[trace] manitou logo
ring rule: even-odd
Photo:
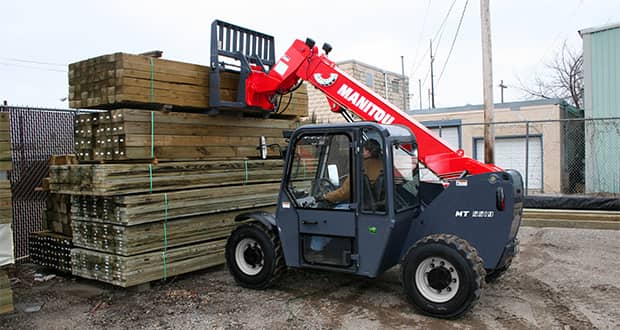
[[[350,87],[345,84],[342,84],[337,93],[339,95],[356,107],[373,118],[377,122],[384,124],[391,124],[395,118],[366,98],[357,91]]]
[[[328,78],[323,78],[323,76],[319,73],[315,73],[314,76],[315,81],[320,85],[324,87],[328,87],[334,84],[337,78],[338,78],[338,74],[334,73],[331,73]]]

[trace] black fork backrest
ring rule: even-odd
[[[269,68],[275,64],[275,54],[274,37],[269,35],[218,20],[212,22],[211,31],[211,67],[214,68],[218,65],[220,55],[238,60],[243,56],[251,63],[259,65],[263,64],[269,67]]]

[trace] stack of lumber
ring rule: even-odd
[[[553,209],[540,209],[528,208],[523,210],[523,226],[540,227],[579,228],[592,229],[620,230],[620,211],[583,210]]]
[[[10,128],[9,113],[0,113],[0,171],[10,171],[12,168],[12,155],[10,139]]]
[[[218,159],[235,159],[260,156],[257,148],[261,136],[265,137],[267,144],[285,145],[286,142],[282,136],[282,131],[294,129],[297,125],[297,120],[281,119],[267,119],[221,114],[217,116],[209,116],[202,114],[139,110],[133,109],[118,109],[99,113],[82,114],[76,117],[74,136],[76,153],[80,161],[97,160],[135,160],[156,159],[160,161],[176,161]],[[279,156],[279,152],[272,152],[271,155]]]
[[[187,63],[124,53],[116,53],[97,57],[74,63],[69,65],[69,103],[71,108],[87,108],[110,109],[128,106],[149,109],[160,109],[162,105],[171,105],[176,108],[205,109],[209,107],[209,67]],[[303,86],[292,94],[291,105],[280,115],[299,117],[308,117],[308,100],[306,88]],[[221,79],[221,99],[233,102],[237,97],[239,73],[223,73]],[[289,102],[286,95],[281,103]]]
[[[287,110],[264,118],[265,111],[223,111],[216,116],[209,115],[209,67],[117,52],[69,65],[70,107],[96,109],[105,111],[77,115],[74,125],[75,150],[78,162],[52,163],[48,182],[50,193],[70,196],[70,209],[62,202],[51,202],[55,208],[54,216],[47,215],[50,229],[55,231],[70,222],[72,238],[71,271],[75,275],[124,287],[129,287],[224,263],[224,248],[227,237],[236,225],[235,218],[240,214],[253,211],[274,211],[283,171],[279,150],[270,149],[268,160],[259,159],[258,147],[263,136],[266,144],[286,145],[281,131],[297,128],[300,117],[307,117],[307,92],[303,87],[293,93]],[[238,73],[222,73],[221,98],[231,102],[236,98],[239,79]],[[287,105],[290,96],[284,96],[279,102]],[[64,222],[64,215],[71,217],[69,222]]]
[[[283,171],[282,160],[235,160],[233,161],[212,161],[160,163],[156,165],[143,163],[133,164],[96,164],[58,165],[50,166],[50,191],[57,193],[106,196],[121,195],[162,191],[167,191],[231,185],[241,185],[272,182],[280,182]]]
[[[12,197],[10,181],[5,179],[0,179],[0,225],[10,225],[12,221]]]
[[[63,273],[71,273],[71,257],[72,241],[70,236],[63,235],[46,231],[38,231],[30,234],[29,241],[29,254],[32,262],[41,266]]]
[[[73,221],[93,221],[112,224],[129,226],[163,220],[166,216],[170,218],[186,217],[200,215],[273,205],[277,199],[280,183],[267,183],[263,184],[244,185],[173,191],[165,193],[160,193],[129,195],[122,195],[110,197],[82,195],[73,195],[71,200]]]
[[[223,264],[226,239],[217,240],[182,246],[169,249],[164,253],[157,251],[128,257],[94,251],[81,248],[72,249],[73,274],[79,276],[104,282],[123,287],[130,287],[206,268]]]
[[[0,270],[0,314],[12,313],[13,309],[13,295],[8,276],[5,270]]]
[[[51,232],[64,235],[71,237],[72,236],[71,227],[71,196],[60,194],[51,194],[48,196],[46,208],[43,212],[42,223],[42,228]]]

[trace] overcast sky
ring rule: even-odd
[[[68,95],[67,64],[107,53],[119,52],[138,53],[156,49],[163,50],[166,59],[209,65],[210,24],[215,18],[273,35],[276,41],[276,57],[281,56],[294,40],[312,37],[319,45],[327,41],[334,47],[330,57],[336,61],[354,59],[397,73],[401,73],[401,55],[405,60],[405,74],[411,78],[412,108],[419,108],[418,79],[423,80],[423,108],[428,106],[427,89],[430,85],[428,52],[430,39],[435,39],[436,55],[435,63],[436,105],[440,107],[482,103],[482,86],[479,0],[426,0],[370,1],[366,0],[258,1],[233,0],[225,1],[141,1],[124,0],[88,1],[57,0],[53,1],[4,0],[0,5],[1,20],[0,45],[0,100],[8,100],[9,104],[65,108],[68,102],[60,100]],[[494,77],[496,86],[502,78],[509,87],[505,92],[505,101],[524,100],[518,80],[531,81],[536,73],[543,73],[545,63],[551,60],[565,41],[574,49],[581,49],[580,29],[620,22],[620,1],[616,0],[523,0],[519,1],[491,1],[491,15]],[[450,57],[445,64],[464,7],[463,21]],[[495,100],[499,101],[499,89],[495,87]]]

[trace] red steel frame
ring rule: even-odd
[[[462,149],[455,150],[442,139],[438,137],[427,128],[365,86],[359,83],[337,67],[325,54],[319,54],[318,47],[309,45],[301,40],[296,40],[293,44],[268,73],[254,67],[246,82],[246,101],[249,106],[258,107],[268,110],[273,110],[274,106],[271,101],[276,93],[286,93],[297,84],[300,79],[307,81],[323,92],[328,99],[332,111],[337,112],[344,108],[350,110],[365,121],[373,121],[384,124],[393,124],[402,125],[410,129],[416,137],[418,144],[419,159],[428,168],[441,178],[452,178],[460,176],[465,172],[470,175],[492,172],[500,172],[504,170],[493,164],[485,164],[465,156]]]

